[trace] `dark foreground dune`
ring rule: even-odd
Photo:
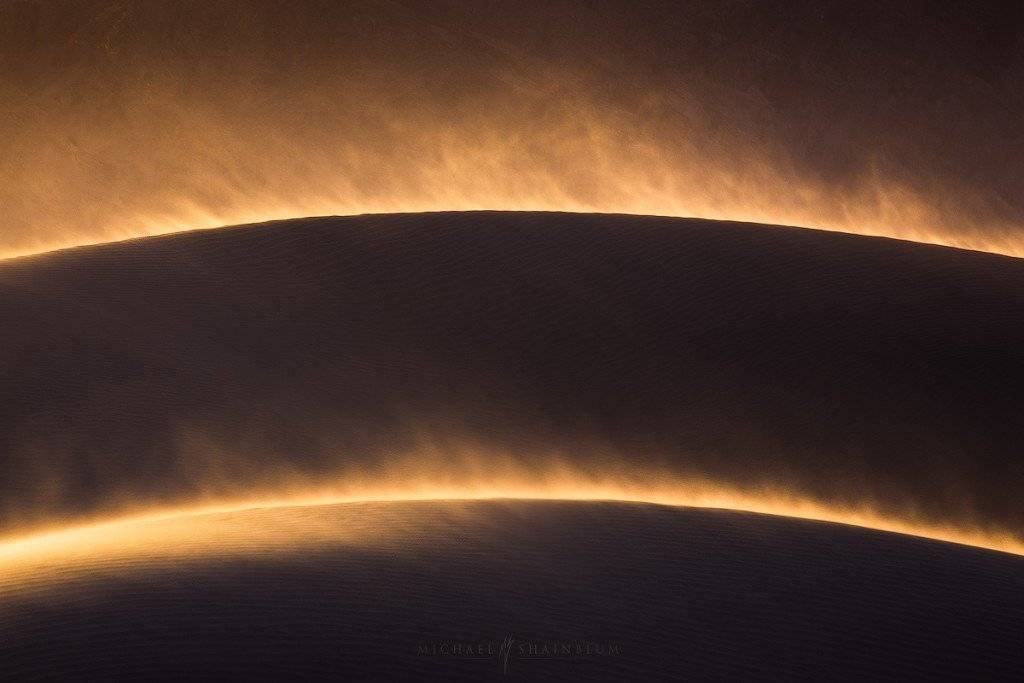
[[[56,572],[41,572],[0,599],[0,671],[14,679],[41,677],[171,679],[197,675],[265,680],[300,677],[340,680],[397,677],[430,680],[476,680],[507,675],[513,678],[653,680],[671,678],[877,678],[1013,677],[1021,672],[1020,634],[1024,628],[1024,573],[1020,557],[853,527],[734,512],[613,503],[496,501],[355,504],[315,508],[254,511],[195,525],[202,529],[247,525],[225,557],[186,551],[193,541],[151,530],[164,546],[187,548],[182,556],[131,557],[80,571],[74,562]],[[315,528],[318,544],[297,549],[266,544],[264,530]],[[325,540],[323,526],[338,529],[337,540]],[[509,658],[502,656],[501,644],[513,637]]]

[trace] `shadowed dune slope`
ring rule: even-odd
[[[752,490],[767,486],[840,506],[868,502],[884,512],[1024,533],[1024,461],[1020,449],[1024,405],[1024,262],[1006,257],[882,239],[746,224],[608,215],[473,212],[315,218],[174,235],[65,251],[0,262],[0,509],[7,531],[26,529],[63,517],[86,517],[125,509],[330,482],[348,477],[424,477],[422,470],[390,471],[399,456],[423,454],[419,468],[465,475],[465,453],[477,454],[478,480],[489,478],[487,453],[524,472],[541,471],[555,460],[576,473],[655,471]]]
[[[282,678],[473,680],[504,677],[555,680],[655,680],[685,677],[744,679],[931,679],[961,676],[988,680],[1020,674],[1019,636],[1024,625],[1024,579],[1020,558],[979,549],[846,526],[743,513],[634,504],[584,502],[494,501],[374,503],[265,510],[216,517],[200,524],[233,529],[238,548],[252,542],[248,551],[216,557],[189,556],[187,537],[171,535],[164,549],[185,548],[184,560],[138,557],[83,569],[72,563],[0,599],[0,672],[19,680],[42,676],[167,678],[201,675],[266,680]],[[300,550],[263,545],[263,529],[339,529],[338,539]],[[501,643],[514,638],[510,657],[501,656]],[[156,539],[165,533],[157,522],[150,531]]]

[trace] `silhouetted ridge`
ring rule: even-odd
[[[925,518],[988,524],[1024,533],[1024,460],[1020,455],[1024,381],[1024,263],[1016,259],[876,238],[735,223],[611,215],[479,212],[315,218],[181,234],[66,251],[0,263],[0,513],[19,526],[59,513],[86,514],[130,502],[185,502],[201,492],[229,495],[272,484],[283,470],[321,483],[354,467],[365,473],[427,443],[441,451],[463,442],[539,467],[556,451],[581,470],[601,472],[600,453],[614,453],[634,463],[742,487],[771,484],[838,504],[875,498],[881,507],[914,504]]]

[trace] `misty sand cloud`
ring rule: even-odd
[[[6,256],[146,234],[300,216],[403,211],[485,209],[592,211],[703,217],[806,226],[938,243],[1015,255],[1024,253],[1020,116],[1021,47],[1009,38],[1015,18],[990,27],[964,7],[925,17],[881,3],[857,9],[786,3],[782,11],[758,4],[672,3],[614,7],[555,2],[505,11],[500,4],[360,2],[340,3],[7,2],[0,10],[0,156],[1,254]],[[834,50],[837,27],[864,46],[856,52]]]

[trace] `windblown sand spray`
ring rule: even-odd
[[[123,574],[140,562],[152,567],[213,559],[341,549],[348,546],[378,548],[401,554],[409,541],[431,536],[415,524],[404,530],[403,523],[380,527],[361,515],[359,504],[432,501],[449,506],[443,514],[471,514],[456,501],[513,500],[610,501],[735,510],[852,525],[1024,555],[1024,541],[1010,533],[967,522],[953,523],[929,519],[910,505],[865,500],[858,505],[842,506],[770,483],[742,488],[666,470],[637,468],[626,459],[598,456],[591,463],[550,453],[527,467],[517,454],[488,452],[468,446],[461,450],[430,450],[392,457],[386,467],[355,468],[334,478],[260,476],[265,488],[239,480],[236,491],[183,496],[177,505],[126,505],[123,511],[6,535],[0,539],[0,585],[7,590],[45,590],[46,585],[73,582],[75,576]],[[332,510],[338,506],[353,506],[346,511]]]
[[[411,421],[398,441],[411,444],[411,450],[386,451],[354,458],[331,444],[326,432],[316,437],[326,450],[314,461],[297,459],[293,453],[260,450],[257,437],[200,434],[194,425],[183,431],[161,487],[139,488],[110,465],[101,469],[105,487],[72,514],[61,508],[69,492],[60,482],[69,465],[59,460],[38,463],[34,480],[3,510],[4,528],[0,538],[0,564],[18,577],[68,563],[100,568],[113,557],[130,564],[134,556],[151,555],[172,562],[190,557],[237,556],[250,552],[290,551],[355,542],[373,544],[372,529],[324,526],[314,510],[299,512],[297,520],[289,521],[287,510],[354,503],[426,501],[527,500],[611,501],[734,510],[853,525],[1024,555],[1024,539],[1011,529],[973,515],[969,508],[951,509],[940,515],[918,503],[915,492],[895,489],[880,481],[837,481],[829,491],[809,487],[796,476],[788,480],[780,463],[771,474],[750,472],[739,481],[703,472],[700,458],[617,452],[612,444],[594,434],[580,437],[571,447],[545,451],[511,450],[459,437],[457,422],[442,437]],[[253,511],[281,509],[272,519],[246,516]]]
[[[845,116],[812,133],[777,117],[786,110],[750,84],[714,81],[694,66],[681,81],[661,80],[633,46],[593,46],[586,34],[564,42],[557,60],[516,42],[534,40],[485,22],[486,11],[407,7],[391,3],[326,6],[277,16],[274,2],[228,5],[80,2],[57,22],[45,3],[22,3],[5,11],[7,78],[0,86],[2,136],[0,257],[168,232],[304,216],[475,209],[571,211],[700,217],[792,225],[898,238],[1024,256],[1024,209],[1011,191],[956,179],[948,170],[971,167],[969,157],[954,163],[941,154],[960,138],[921,134],[907,151],[899,123],[880,136],[869,103],[852,101]],[[553,8],[527,11],[523,21],[555,26],[566,18]],[[607,17],[576,12],[572,22],[593,22],[596,36]],[[813,153],[816,146],[843,150],[842,158]],[[288,30],[304,38],[299,62]],[[992,137],[981,116],[971,135]],[[415,18],[422,12],[429,16],[427,32]]]
[[[354,132],[344,125],[328,132],[297,131],[286,122],[249,132],[250,123],[184,122],[180,134],[154,145],[139,140],[117,153],[118,165],[132,170],[114,179],[87,170],[80,180],[33,197],[17,186],[29,178],[54,177],[68,161],[23,155],[4,188],[10,194],[0,257],[12,257],[60,248],[172,232],[306,216],[453,210],[540,210],[696,217],[778,224],[891,237],[1019,256],[1024,254],[1018,223],[991,212],[998,207],[983,196],[971,198],[969,189],[952,195],[941,185],[926,191],[875,169],[839,188],[806,176],[786,162],[786,151],[767,149],[757,139],[740,144],[706,128],[706,122],[665,122],[674,112],[617,109],[596,103],[577,92],[557,96],[557,105],[492,95],[493,107],[462,116],[458,122],[424,120],[382,111],[371,130]],[[158,124],[140,122],[140,136]]]

